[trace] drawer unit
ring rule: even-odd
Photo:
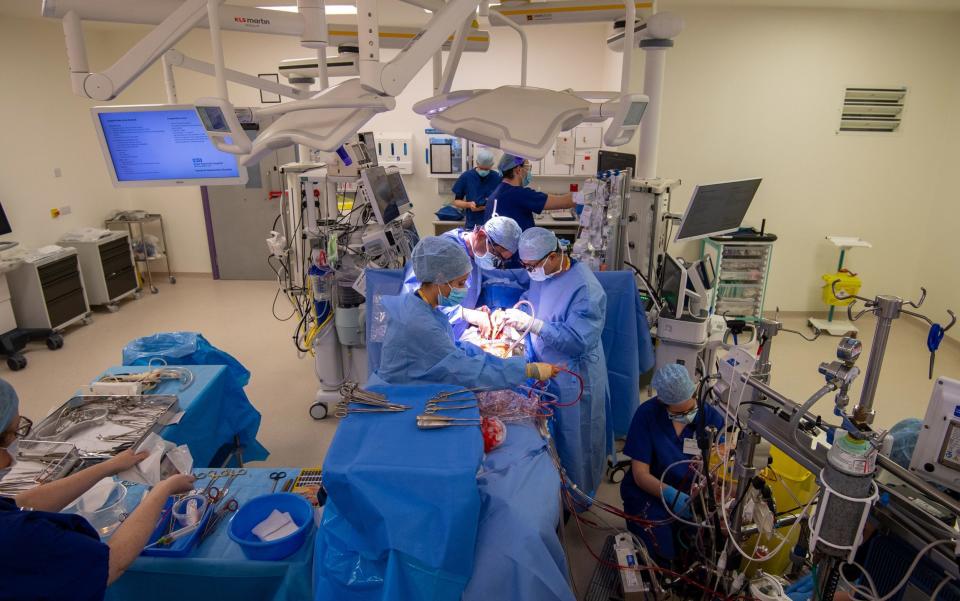
[[[76,249],[65,248],[57,253],[26,261],[23,265],[7,274],[13,308],[18,326],[22,328],[41,328],[62,329],[78,321],[89,319],[90,311]]]
[[[768,277],[773,246],[773,242],[722,241],[711,238],[704,241],[702,254],[711,256],[716,267],[716,280],[711,293],[711,309],[716,314],[756,321],[762,317],[766,285]]]
[[[113,309],[120,299],[137,294],[139,287],[133,256],[128,233],[123,231],[115,231],[95,241],[60,241],[61,245],[73,247],[77,252],[89,303],[93,305],[105,305]]]

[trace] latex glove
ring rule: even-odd
[[[494,330],[489,311],[484,308],[478,309],[473,309],[461,308],[461,314],[466,322],[478,328],[482,338],[487,339],[492,339],[494,335]]]
[[[141,462],[148,457],[149,453],[145,451],[134,453],[132,449],[127,449],[108,460],[104,462],[105,466],[109,466],[109,474],[115,475],[133,467]]]
[[[559,368],[551,364],[539,362],[535,362],[526,364],[526,373],[527,377],[536,379],[539,381],[545,381],[553,377],[559,372]]]
[[[690,495],[679,491],[675,488],[671,486],[665,486],[663,490],[663,500],[673,513],[685,519],[689,520],[693,518],[690,501]]]
[[[580,191],[572,192],[572,197],[575,204],[580,205],[584,205],[584,192]]]
[[[191,474],[176,474],[161,481],[154,486],[153,490],[165,496],[169,496],[188,492],[194,488],[196,477]]]
[[[813,591],[813,580],[812,573],[808,573],[807,575],[799,579],[785,589],[785,592],[792,601],[808,601],[811,599]]]
[[[512,327],[520,332],[525,332],[529,329],[530,333],[539,334],[544,324],[542,320],[537,319],[519,309],[511,308],[504,311],[503,323]]]

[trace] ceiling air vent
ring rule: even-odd
[[[880,132],[887,133],[896,131],[900,126],[904,104],[904,98],[907,92],[907,87],[890,88],[870,87],[848,87],[845,91],[839,132]]]

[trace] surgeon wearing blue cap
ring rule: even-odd
[[[466,213],[465,225],[468,230],[478,226],[482,226],[487,220],[485,210],[488,197],[497,188],[501,181],[501,174],[494,169],[494,154],[489,148],[482,148],[477,152],[476,161],[476,168],[467,171],[460,175],[452,187],[455,198],[453,205]]]
[[[414,248],[411,258],[413,271],[419,283],[417,290],[382,299],[386,320],[386,331],[383,342],[380,366],[371,376],[369,384],[406,384],[445,383],[468,387],[488,386],[495,388],[505,388],[522,384],[529,378],[548,380],[557,372],[555,367],[543,362],[529,363],[521,357],[498,358],[469,343],[457,344],[447,315],[438,309],[458,306],[468,295],[467,282],[474,266],[459,241],[446,237],[425,237]]]
[[[101,542],[99,534],[82,516],[60,512],[98,482],[132,467],[147,457],[147,453],[136,453],[128,449],[110,459],[86,468],[64,478],[36,486],[12,498],[0,496],[0,599],[59,601],[96,601],[104,599],[106,587],[120,577],[142,551],[157,523],[164,505],[170,496],[192,490],[195,477],[179,474],[158,483],[115,531],[107,542]],[[20,415],[18,395],[7,381],[0,380],[0,477],[18,461],[17,441],[29,433],[32,423]]]
[[[490,336],[491,323],[487,313],[476,308],[480,294],[483,274],[507,265],[516,253],[521,232],[519,227],[512,219],[497,216],[491,219],[486,224],[470,229],[460,228],[443,233],[440,237],[454,241],[465,251],[471,264],[469,276],[465,284],[466,294],[458,305],[438,308],[447,316],[454,331],[454,335],[457,340],[470,325],[477,326],[486,337]],[[403,292],[414,292],[420,287],[421,281],[416,277],[412,261],[405,270]]]
[[[528,347],[534,360],[562,365],[583,379],[583,394],[577,402],[580,392],[579,379],[568,373],[561,373],[550,383],[549,391],[559,396],[554,433],[559,457],[568,476],[578,487],[589,494],[595,492],[600,483],[605,468],[608,446],[606,425],[609,401],[607,367],[601,340],[606,310],[606,295],[594,274],[583,264],[572,260],[561,248],[555,234],[543,228],[535,227],[522,232],[518,250],[520,259],[528,273],[531,281],[529,289],[522,298],[533,304],[534,316],[520,309],[509,309],[495,315],[495,323],[508,325],[520,332],[529,332],[530,340]]]
[[[549,194],[537,191],[529,187],[532,180],[532,165],[527,159],[510,154],[504,154],[499,162],[499,169],[502,174],[502,182],[489,196],[484,217],[488,219],[494,215],[501,215],[514,219],[523,231],[535,226],[533,214],[539,214],[546,210],[573,208],[575,202],[573,194],[569,193],[561,195]]]
[[[651,521],[668,520],[671,516],[663,502],[668,503],[673,513],[685,519],[691,519],[690,498],[693,473],[689,463],[681,463],[666,471],[672,464],[698,458],[701,452],[697,446],[695,421],[699,415],[695,396],[696,387],[685,366],[677,364],[667,364],[658,369],[653,378],[652,385],[657,391],[657,396],[643,403],[635,412],[623,451],[631,460],[631,473],[621,482],[621,493],[626,513]],[[675,539],[677,524],[666,524],[648,529],[628,520],[628,529],[641,538],[660,565],[668,565],[675,558]],[[705,424],[722,431],[724,423],[722,416],[711,406],[704,403]]]

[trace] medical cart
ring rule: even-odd
[[[762,316],[766,288],[768,280],[773,246],[776,237],[768,234],[761,239],[757,236],[719,236],[704,239],[701,251],[701,257],[711,256],[716,269],[716,281],[711,292],[710,308],[712,313],[733,318],[740,318],[750,321],[758,321]]]
[[[175,284],[176,280],[171,271],[168,248],[163,220],[161,214],[132,211],[123,213],[105,221],[105,228],[110,229],[118,229],[118,226],[125,228],[132,243],[139,281],[146,282],[152,293],[156,294],[158,290],[154,284],[151,263],[155,261],[164,261],[166,266],[168,279],[171,284]],[[159,230],[161,245],[155,249],[154,253],[150,255],[145,236],[145,225],[157,222]]]

